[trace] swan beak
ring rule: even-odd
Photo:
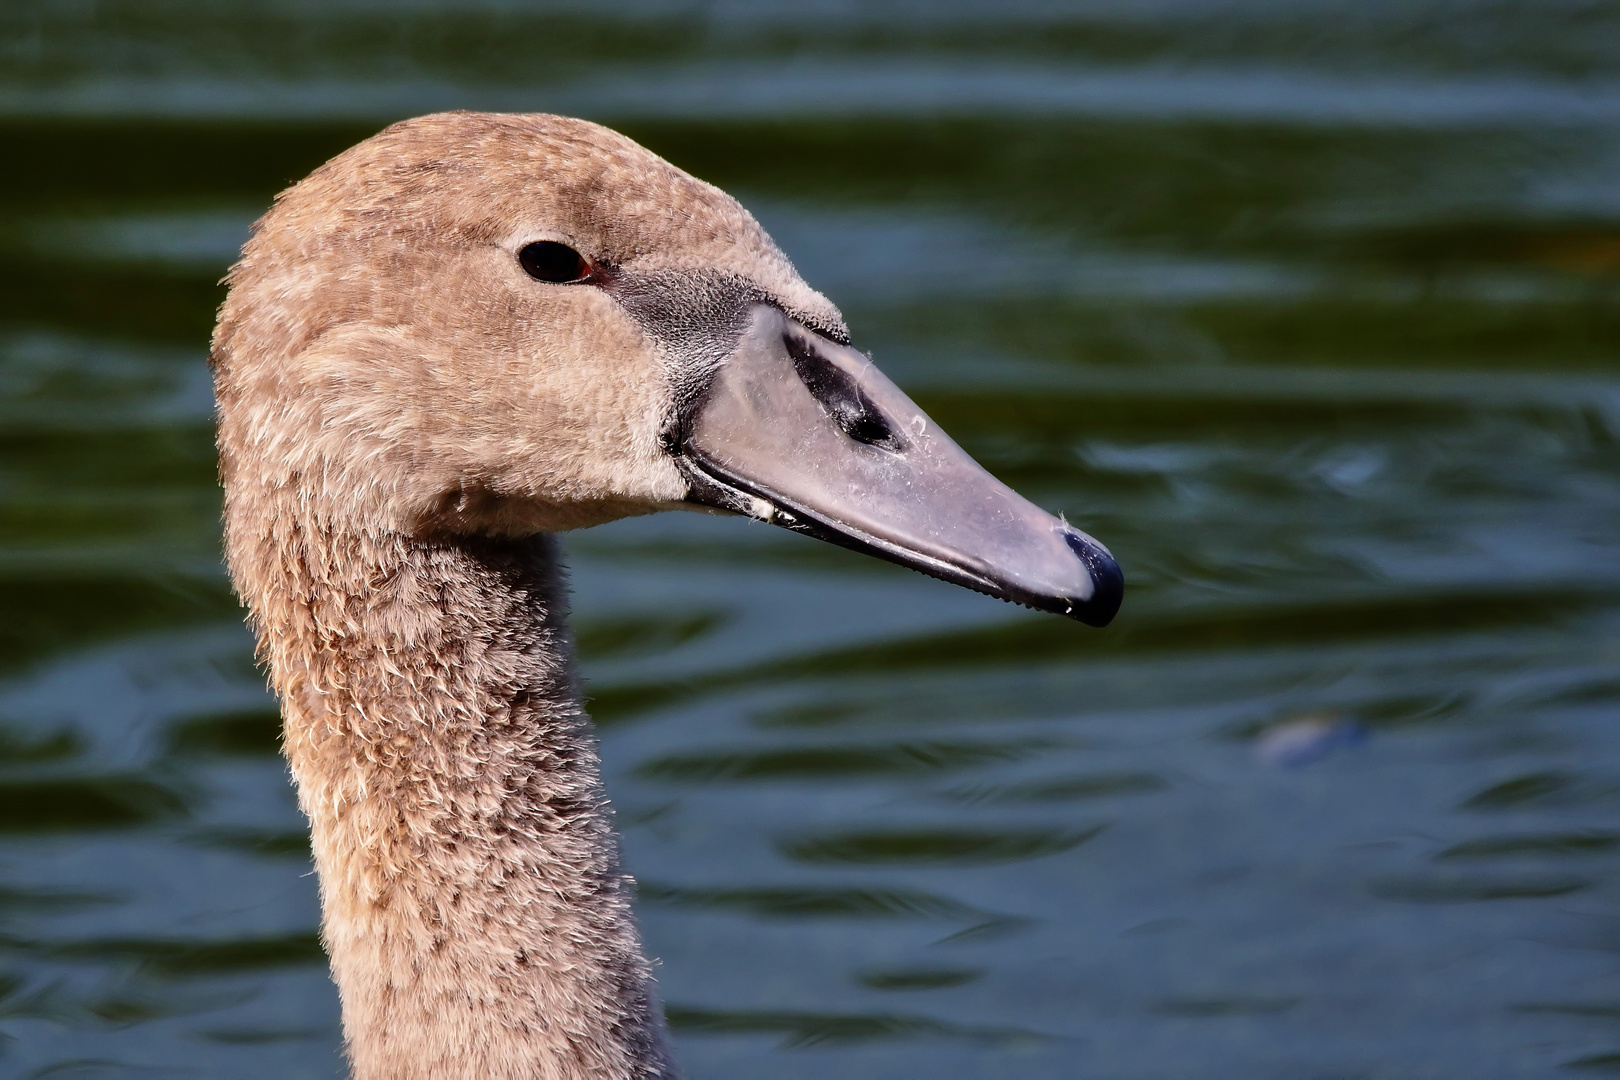
[[[738,344],[674,432],[679,462],[691,486],[687,501],[751,516],[903,565],[978,591],[1101,627],[1111,622],[1122,601],[1124,575],[1104,545],[1025,500],[976,463],[860,352],[818,336],[770,306],[756,306]]]

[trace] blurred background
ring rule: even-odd
[[[206,346],[224,269],[273,193],[392,119],[449,107],[560,111],[609,123],[745,201],[893,378],[998,476],[1111,545],[1130,580],[1124,614],[1101,633],[745,521],[665,514],[568,536],[583,661],[645,929],[685,1066],[693,1078],[1500,1078],[1620,1072],[1620,4],[1578,0],[1231,0],[530,4],[497,0],[6,0],[0,14],[0,741],[0,1074],[22,1078],[339,1076],[338,1005],[324,968],[305,836],[277,749],[278,721],[221,567]]]

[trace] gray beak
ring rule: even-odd
[[[755,307],[734,353],[724,362],[678,434],[680,462],[691,486],[689,501],[745,514],[910,567],[947,581],[1099,627],[1111,622],[1123,599],[1123,573],[1105,546],[1033,505],[980,467],[862,354],[813,333],[770,306]]]

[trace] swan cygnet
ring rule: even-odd
[[[678,507],[742,514],[897,562],[992,595],[1102,626],[1120,606],[1120,570],[1102,545],[1030,504],[981,469],[852,346],[839,310],[807,283],[739,203],[605,127],[557,116],[448,113],[401,122],[338,156],[277,197],[231,271],[212,346],[228,563],[284,711],[284,748],[310,827],[323,908],[323,937],[341,999],[348,1057],[357,1080],[609,1080],[676,1076],[599,777],[595,743],[574,674],[556,532]]]

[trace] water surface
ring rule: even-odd
[[[1024,611],[774,529],[687,514],[631,521],[568,537],[583,658],[645,929],[684,1063],[693,1077],[1515,1078],[1620,1072],[1620,7],[1571,1],[1446,3],[753,4],[525,5],[493,3],[82,4],[21,0],[0,18],[0,676],[0,1072],[25,1078],[339,1076],[337,1001],[325,974],[307,846],[277,748],[277,719],[220,566],[206,345],[223,269],[274,191],[392,119],[447,106],[561,110],[611,123],[749,204],[890,375],[998,476],[1108,542],[1130,577],[1125,611],[1105,633]]]

